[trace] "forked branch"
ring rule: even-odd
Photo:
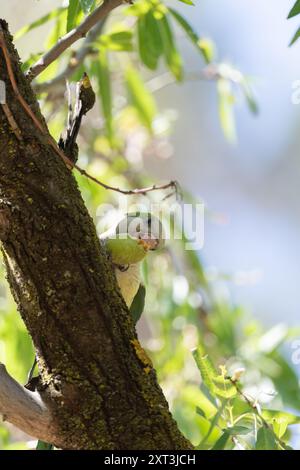
[[[75,28],[59,39],[57,43],[38,60],[29,70],[26,77],[31,81],[41,73],[67,49],[79,39],[85,37],[89,30],[101,20],[107,16],[111,11],[119,6],[123,3],[123,0],[104,0],[104,2],[89,15]]]

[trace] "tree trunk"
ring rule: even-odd
[[[167,403],[157,382],[155,372],[138,341],[131,318],[117,287],[112,267],[100,245],[93,222],[88,213],[73,175],[25,111],[13,89],[2,49],[0,55],[0,79],[5,82],[7,104],[21,133],[21,139],[0,105],[0,234],[9,283],[20,313],[31,336],[37,352],[40,375],[39,392],[51,415],[49,438],[57,447],[73,449],[190,449],[191,445],[181,434],[168,409]],[[31,88],[20,69],[19,59],[4,21],[0,20],[19,91],[39,121],[46,126]],[[34,437],[43,439],[46,435],[37,430]]]

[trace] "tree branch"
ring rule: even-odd
[[[22,386],[9,375],[4,365],[0,363],[0,412],[4,421],[8,421],[16,426],[23,431],[30,435],[48,442],[55,440],[54,436],[52,419],[47,407],[38,392],[31,392]]]
[[[88,16],[83,21],[80,25],[69,32],[64,36],[48,51],[30,68],[27,74],[27,78],[31,81],[35,78],[42,72],[64,52],[68,48],[79,39],[85,37],[89,30],[110,13],[114,9],[122,4],[124,0],[104,0],[104,2]]]
[[[41,83],[35,83],[33,86],[35,93],[39,93],[46,92],[54,90],[58,87],[62,86],[62,96],[65,91],[65,82],[75,71],[83,62],[87,55],[89,55],[92,51],[92,44],[98,37],[101,34],[106,18],[103,18],[93,27],[87,36],[81,48],[75,52],[74,56],[73,56],[64,70],[63,70],[51,80],[46,81]]]

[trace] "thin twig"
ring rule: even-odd
[[[287,446],[276,434],[273,430],[273,429],[265,419],[260,412],[255,402],[250,400],[239,387],[236,380],[232,379],[232,377],[225,377],[228,378],[235,388],[238,394],[248,405],[253,411],[255,414],[261,421],[264,427],[265,427],[271,432],[275,439],[283,449],[287,450]]]
[[[42,72],[64,52],[68,48],[79,39],[85,37],[89,30],[110,13],[114,9],[122,4],[124,0],[104,0],[104,2],[89,15],[75,28],[59,39],[57,43],[38,60],[29,70],[26,77],[31,81],[35,78]]]
[[[81,174],[105,189],[114,191],[126,195],[136,195],[140,194],[144,195],[149,192],[171,188],[175,191],[176,195],[178,194],[179,188],[178,182],[174,181],[159,185],[155,185],[145,188],[130,190],[124,190],[107,184],[97,179],[75,164],[69,159],[57,145],[56,141],[54,139],[48,132],[46,128],[37,118],[20,93],[15,78],[12,65],[5,41],[4,32],[0,23],[0,47],[3,52],[8,72],[8,75],[14,92],[18,100],[25,111],[31,118],[34,124],[46,139],[48,143],[64,162],[70,170],[74,168]]]
[[[21,132],[19,128],[7,103],[2,103],[1,105],[4,112],[10,125],[13,132],[16,136],[19,141],[23,140],[22,139],[22,137]]]

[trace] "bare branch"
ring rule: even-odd
[[[4,421],[9,422],[28,434],[36,438],[41,439],[47,442],[52,442],[55,437],[54,427],[50,412],[38,392],[32,392],[23,387],[9,375],[4,365],[0,363],[0,413]]]
[[[41,83],[35,83],[33,86],[35,93],[38,93],[55,90],[58,87],[63,89],[62,95],[65,90],[65,82],[75,71],[83,62],[87,55],[88,55],[93,51],[92,44],[102,32],[105,22],[106,18],[103,18],[93,27],[87,36],[81,48],[76,51],[67,65],[64,70],[63,70],[51,80],[46,81]]]
[[[103,0],[105,1],[88,16],[83,21],[80,25],[69,32],[64,36],[47,52],[30,68],[27,74],[27,78],[31,81],[47,68],[54,61],[68,48],[79,39],[85,37],[89,30],[110,13],[114,9],[122,4],[124,0]]]

